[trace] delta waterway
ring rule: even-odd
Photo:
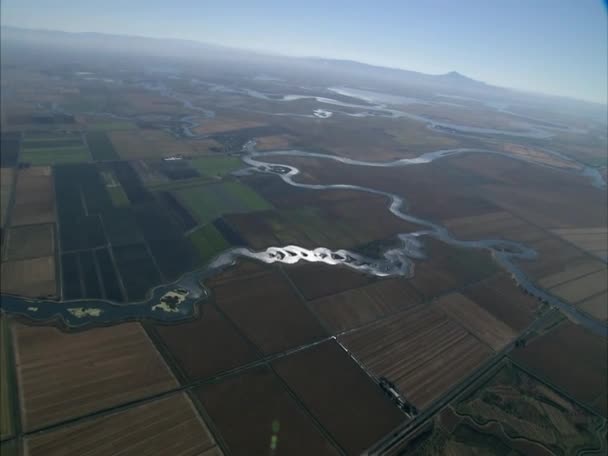
[[[431,237],[460,248],[489,250],[497,263],[512,275],[515,281],[526,291],[552,306],[560,308],[571,319],[585,326],[595,333],[608,336],[608,326],[582,313],[575,307],[536,287],[516,265],[514,260],[534,260],[536,252],[520,243],[493,239],[470,241],[456,240],[446,228],[408,213],[406,203],[401,196],[371,188],[344,184],[306,184],[293,180],[299,173],[298,168],[278,163],[272,163],[267,160],[277,155],[307,156],[319,159],[336,160],[352,166],[389,167],[415,166],[453,155],[467,153],[496,153],[491,151],[464,149],[442,150],[425,154],[416,158],[383,163],[367,162],[298,150],[259,152],[255,149],[255,141],[250,141],[243,148],[242,160],[247,165],[237,174],[258,173],[267,173],[275,175],[288,185],[315,191],[342,189],[358,191],[384,196],[387,200],[387,209],[395,216],[420,226],[420,230],[399,235],[400,245],[385,251],[380,258],[370,258],[348,250],[332,250],[326,247],[311,249],[295,246],[270,247],[262,251],[253,251],[247,248],[237,247],[224,251],[203,268],[188,273],[173,283],[160,285],[152,290],[149,298],[144,301],[124,304],[101,300],[86,299],[60,302],[49,300],[40,300],[8,295],[2,295],[1,307],[3,312],[23,316],[37,322],[48,322],[59,319],[69,328],[76,329],[99,325],[106,325],[128,320],[149,319],[165,322],[177,322],[192,318],[198,313],[198,306],[209,294],[203,284],[205,280],[232,266],[241,258],[248,258],[267,263],[294,264],[300,262],[317,262],[354,269],[370,275],[382,277],[412,277],[415,272],[414,260],[424,259],[424,237]],[[177,289],[188,294],[178,303],[162,303],[163,297]]]

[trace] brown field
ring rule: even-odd
[[[593,255],[603,259],[608,256],[608,228],[604,226],[605,227],[593,228],[557,229],[551,231],[555,234],[585,251]]]
[[[257,265],[263,273],[246,276],[212,288],[216,304],[264,354],[278,352],[317,340],[326,336],[325,332],[319,322],[300,300],[287,281],[278,270],[267,266]]]
[[[2,280],[0,285],[3,293],[15,294],[30,297],[53,297],[57,295],[55,275],[56,273],[55,258],[52,256],[31,259],[3,262],[1,266],[1,272]]]
[[[14,324],[13,329],[23,428],[28,431],[118,405],[175,388],[178,384],[167,366],[139,323],[128,323],[111,327],[94,329],[74,334],[66,334],[53,327],[32,327]]]
[[[63,427],[56,430],[31,436],[24,440],[25,456],[103,456],[118,454],[127,456],[158,455],[200,456],[210,454],[222,454],[205,424],[199,416],[190,399],[185,394],[180,393],[119,412]]]
[[[499,211],[466,217],[459,217],[445,220],[443,224],[454,234],[456,238],[466,240],[489,239],[505,239],[524,242],[541,239],[546,237],[546,233],[505,211]]]
[[[196,394],[224,439],[232,455],[300,455],[304,456],[315,455],[334,455],[339,454],[329,441],[322,435],[313,422],[287,391],[275,374],[268,367],[259,367],[245,371],[239,375],[224,379],[219,383],[204,385],[196,390]],[[272,435],[277,435],[275,452],[271,450]]]
[[[257,359],[257,355],[253,347],[239,335],[232,325],[217,310],[214,305],[208,303],[201,306],[201,314],[195,321],[172,325],[156,325],[154,329],[175,360],[180,369],[190,381],[206,378],[227,370],[249,363]]]
[[[7,245],[5,249],[5,260],[16,260],[49,256],[53,255],[55,250],[54,243],[54,224],[42,224],[40,225],[30,225],[10,228],[7,233],[6,241]]]
[[[605,416],[608,414],[606,388],[608,381],[608,348],[605,339],[590,333],[583,328],[567,321],[553,330],[530,342],[526,346],[515,349],[511,356],[516,362],[572,397],[590,406]]]
[[[540,302],[536,299],[524,293],[507,274],[500,274],[488,279],[480,282],[463,290],[462,294],[473,300],[480,306],[496,318],[504,323],[518,333],[523,330],[532,323],[535,313],[540,306]]]
[[[290,148],[294,140],[294,138],[287,135],[273,135],[271,136],[265,136],[256,138],[256,149],[261,151],[272,150],[278,150]]]
[[[459,323],[475,336],[496,351],[498,351],[514,339],[516,333],[504,323],[497,319],[474,301],[459,293],[451,293],[438,299],[437,305],[451,318]]]
[[[260,127],[266,125],[265,123],[248,120],[225,118],[205,119],[199,127],[194,128],[194,131],[199,134],[208,134],[224,132],[238,130],[246,128]]]
[[[284,268],[285,272],[300,292],[307,300],[311,300],[341,292],[366,285],[373,282],[375,279],[368,275],[345,267],[338,267],[321,264],[304,263]]]
[[[407,111],[416,114],[429,117],[435,120],[440,121],[478,127],[503,129],[515,131],[522,129],[514,123],[517,119],[511,115],[480,107],[474,110],[462,107],[445,105],[411,104],[407,106]]]
[[[461,249],[453,247],[431,238],[424,238],[424,247],[428,259],[416,261],[414,275],[409,283],[420,292],[425,298],[429,299],[449,291],[458,290],[464,286],[486,278],[497,272],[498,268],[492,259],[490,254],[485,251]]]
[[[310,307],[331,330],[334,334],[360,326],[382,317],[410,307],[419,303],[420,298],[417,292],[403,279],[391,279],[381,281],[359,288],[350,290],[321,298],[310,302]]]
[[[462,380],[492,354],[491,350],[470,334],[460,325],[446,316],[443,312],[425,305],[421,305],[339,338],[341,343],[368,369],[376,375],[386,377],[395,384],[406,399],[422,409],[446,392],[458,382]]]
[[[577,307],[592,315],[596,318],[602,320],[608,320],[608,292],[604,292],[578,303]]]
[[[5,222],[7,214],[8,207],[11,199],[13,186],[14,171],[13,168],[0,168],[0,228],[4,227]]]
[[[148,92],[143,92],[141,93],[129,93],[124,95],[123,101],[127,103],[134,113],[140,114],[153,113],[170,113],[182,111],[182,104],[175,100],[159,95],[155,95]]]
[[[305,406],[348,454],[358,454],[389,432],[406,419],[399,409],[384,395],[382,391],[336,342],[329,341],[276,361],[273,366]]]
[[[216,154],[224,151],[224,146],[216,140],[211,139],[207,139],[203,140],[198,139],[196,140],[186,140],[184,141],[192,151],[192,156],[199,156],[203,155]]]
[[[19,170],[17,176],[16,191],[14,205],[11,214],[11,226],[47,223],[55,221],[54,204],[54,194],[53,185],[50,167],[33,167]]]
[[[9,328],[10,321],[0,315],[0,439],[5,439],[13,435],[14,429],[14,418],[13,414],[14,398],[12,392],[12,375],[13,371],[11,363],[11,354]],[[0,454],[3,454],[1,450]]]
[[[114,131],[107,133],[110,139],[117,152],[122,158],[127,160],[148,158],[148,159],[179,155],[189,156],[194,153],[188,143],[176,139],[166,132],[158,130],[126,130],[124,131]]]

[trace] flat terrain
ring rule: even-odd
[[[51,327],[32,327],[16,324],[13,328],[20,396],[22,423],[24,430],[29,431],[65,420],[88,414],[133,400],[166,391],[177,386],[177,382],[144,331],[138,323],[128,323],[108,328],[100,328],[74,334],[67,334]]]
[[[203,379],[254,361],[258,358],[255,348],[239,334],[229,320],[220,314],[213,304],[207,303],[201,306],[200,316],[191,322],[175,325],[155,325],[154,330],[185,377],[189,381]]]
[[[4,439],[11,436],[14,430],[13,411],[14,399],[11,392],[12,383],[11,374],[13,370],[9,358],[11,351],[10,344],[9,325],[6,319],[0,316],[0,438]]]
[[[166,132],[154,130],[137,130],[112,131],[107,134],[115,151],[122,159],[155,158],[167,157],[177,155],[190,155],[194,153],[185,141],[176,141]]]
[[[606,384],[608,384],[608,349],[605,339],[590,333],[583,328],[567,321],[552,331],[534,339],[524,346],[517,349],[511,354],[513,360],[570,396],[588,405],[605,416],[608,414]]]
[[[57,292],[55,273],[56,275],[55,257],[50,256],[31,259],[3,262],[1,266],[1,271],[2,279],[1,288],[3,293],[8,293],[31,297],[54,297]]]
[[[4,227],[8,208],[11,198],[13,190],[13,181],[15,173],[12,168],[0,168],[0,228]]]
[[[420,305],[343,336],[338,339],[365,368],[378,377],[384,377],[394,383],[407,400],[421,409],[425,408],[456,384],[474,371],[482,362],[490,357],[492,350],[469,333],[459,324],[442,312],[424,305]]]
[[[55,248],[54,224],[42,224],[40,225],[31,225],[15,227],[8,230],[6,240],[7,246],[5,252],[5,260],[17,260],[49,256],[53,255]]]
[[[405,415],[383,394],[381,390],[335,341],[329,341],[277,361],[272,365],[303,404],[346,452],[353,455],[359,454],[378,439],[388,433],[395,427],[406,419]]]
[[[420,302],[420,298],[417,292],[409,285],[405,279],[390,279],[380,281],[366,286],[345,291],[311,301],[309,304],[312,309],[334,334],[352,329],[393,313],[412,307]]]
[[[207,427],[198,414],[189,397],[182,393],[141,405],[52,431],[26,438],[24,444],[26,456],[81,456],[85,454],[92,456],[105,456],[111,454],[130,455],[134,456],[167,454],[185,456],[221,456],[222,452],[217,447],[214,440]]]
[[[500,350],[515,338],[516,332],[500,321],[480,306],[474,301],[459,293],[451,293],[438,299],[437,304],[449,317],[459,323],[476,337],[496,351]]]
[[[220,382],[202,386],[196,390],[196,395],[202,403],[227,444],[231,454],[248,456],[253,454],[294,455],[335,455],[339,454],[331,443],[323,435],[305,411],[289,393],[280,379],[268,367],[259,367],[224,379]]]
[[[211,285],[217,307],[265,354],[279,352],[318,340],[327,336],[321,325],[315,317],[300,300],[298,296],[286,280],[277,269],[256,265],[256,271],[249,275],[240,277],[218,285]]]
[[[11,225],[13,226],[55,222],[53,181],[50,167],[30,167],[32,168],[20,169],[17,174],[16,193],[15,195],[14,206],[11,213]]]

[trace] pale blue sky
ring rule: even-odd
[[[432,73],[442,73],[454,70],[489,83],[545,93],[561,95],[607,103],[608,56],[607,8],[601,0],[347,0],[215,0],[2,0],[2,24],[69,31],[88,31],[190,39],[286,54],[342,58]]]

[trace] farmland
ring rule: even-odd
[[[30,327],[17,324],[13,326],[13,336],[17,362],[17,373],[21,398],[21,412],[23,429],[29,431],[55,423],[174,388],[177,382],[141,327],[138,323],[129,323],[109,328],[101,328],[75,334],[67,334],[51,327]],[[96,362],[89,361],[94,353]]]
[[[406,399],[422,410],[447,391],[453,385],[462,380],[491,355],[491,350],[468,332],[459,324],[434,308],[423,305],[419,305],[387,319],[383,319],[364,328],[340,337],[339,341],[349,350],[355,358],[377,377],[386,377],[397,386]]]
[[[73,135],[65,134],[60,136],[27,137],[27,139],[23,140],[21,145],[20,162],[29,164],[33,166],[51,165],[55,164],[83,162],[90,161],[91,157],[87,148],[83,142],[80,135]]]
[[[555,234],[585,251],[602,259],[608,258],[608,228],[604,227],[593,227],[591,228],[555,229],[551,231]]]
[[[253,343],[265,354],[279,352],[323,338],[326,334],[315,317],[300,300],[289,284],[277,269],[257,266],[252,273],[217,285],[212,285],[212,290],[216,304]]]
[[[195,230],[188,236],[195,247],[198,250],[201,261],[205,262],[211,259],[216,255],[228,248],[231,245],[226,241],[222,235],[213,224],[209,224]]]
[[[394,279],[380,281],[366,286],[345,291],[311,301],[309,305],[325,324],[335,333],[352,329],[393,313],[412,307],[420,302],[419,294],[409,286],[405,280]]]
[[[50,224],[42,224],[38,225],[30,225],[15,227],[7,230],[5,257],[6,260],[17,260],[49,256],[53,255],[55,242],[54,225]]]
[[[71,425],[58,430],[35,435],[25,440],[25,450],[27,455],[36,456],[81,456],[85,451],[92,456],[103,456],[119,451],[131,455],[142,455],[156,452],[161,448],[165,451],[186,456],[222,456],[208,428],[199,416],[188,396],[181,393],[111,414],[96,418],[88,422]],[[58,446],[56,442],[64,442],[68,445]]]
[[[53,179],[51,173],[51,169],[47,167],[30,167],[32,168],[20,169],[17,173],[16,177],[17,181],[16,184],[13,208],[11,212],[11,225],[13,226],[55,222],[54,206],[55,206],[53,187]]]
[[[93,159],[97,161],[106,160],[111,160],[120,159],[106,133],[102,131],[98,131],[96,132],[88,132],[86,135],[86,140]]]
[[[0,168],[0,228],[3,228],[5,224],[8,208],[11,198],[13,190],[13,182],[15,173],[12,168]]]
[[[210,156],[206,157],[194,158],[192,161],[192,166],[202,174],[209,177],[223,176],[243,167],[244,166],[240,160],[235,157],[217,156]]]
[[[10,360],[11,350],[11,346],[9,329],[9,325],[6,319],[0,316],[0,438],[4,439],[12,435],[14,429],[13,418],[13,405],[14,398],[12,394],[12,380],[11,376],[13,369]]]
[[[258,211],[269,209],[272,207],[265,200],[248,187],[242,184],[234,182],[226,182],[226,183],[207,185],[206,186],[178,189],[175,193],[177,197],[190,211],[197,219],[200,224],[205,224],[226,213]]]
[[[406,419],[402,412],[383,395],[380,389],[335,341],[329,341],[282,359],[273,364],[277,372],[304,405],[335,440],[348,454],[358,454]],[[374,419],[368,420],[371,415]]]
[[[36,298],[39,297],[49,297],[54,298],[57,292],[55,275],[56,273],[55,258],[52,256],[38,258],[12,261],[3,262],[1,266],[2,281],[1,286],[2,292]]]
[[[533,339],[524,346],[515,350],[511,356],[514,361],[536,375],[570,396],[586,404],[605,416],[608,412],[607,407],[606,385],[608,381],[608,355],[605,340],[570,322],[565,322],[553,330],[537,338]]]
[[[201,307],[200,314],[194,321],[178,325],[155,325],[153,330],[164,346],[165,346],[187,382],[204,379],[258,359],[258,355],[254,347],[236,331],[234,327],[228,319],[220,313],[214,305],[206,304]]]
[[[335,455],[339,454],[333,445],[323,435],[301,406],[297,403],[272,370],[266,367],[249,369],[241,374],[229,377],[219,382],[203,386],[195,392],[225,440],[232,455],[242,455],[274,453],[273,444],[278,454],[301,455]],[[241,413],[245,409],[248,413]]]

